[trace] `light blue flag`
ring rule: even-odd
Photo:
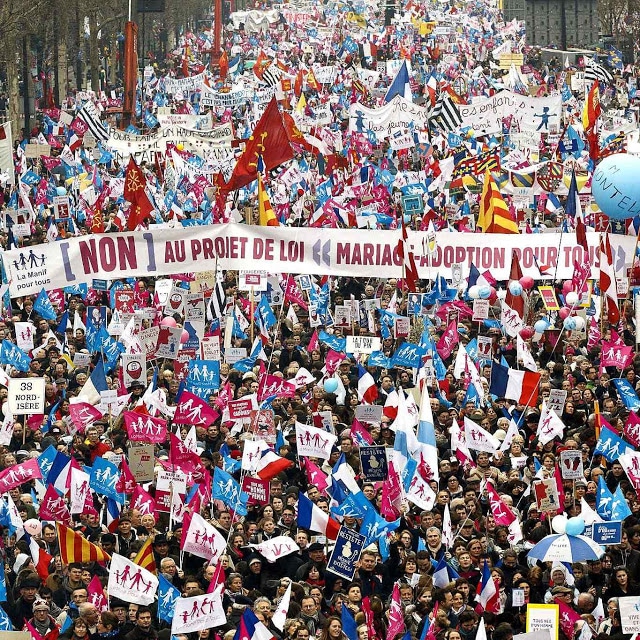
[[[173,620],[173,615],[177,599],[182,596],[180,590],[174,586],[161,574],[159,575],[158,596],[158,617],[159,619],[169,623]]]
[[[612,462],[617,459],[623,454],[630,453],[634,451],[633,447],[617,435],[617,434],[607,427],[603,427],[600,432],[600,436],[597,442],[594,450],[594,454],[601,454],[608,462]]]
[[[37,459],[38,463],[42,476],[42,481],[46,486],[47,482],[48,475],[53,465],[54,460],[57,454],[57,450],[51,445],[40,454]]]
[[[56,320],[57,317],[47,293],[43,287],[35,300],[33,308],[44,320]]]
[[[0,559],[0,602],[7,602],[6,578],[5,573],[4,562]]]
[[[14,631],[13,627],[8,615],[2,606],[0,609],[0,631]]]
[[[621,399],[627,409],[635,411],[640,408],[640,399],[629,381],[624,378],[617,378],[612,380]]]
[[[248,499],[248,494],[242,491],[238,482],[229,474],[216,466],[214,473],[212,488],[212,498],[220,500],[235,511],[239,516],[247,515],[248,512],[246,506]]]
[[[612,521],[612,510],[613,496],[606,484],[602,476],[600,476],[598,482],[596,501],[596,511],[605,521]]]
[[[613,499],[611,505],[611,521],[622,521],[632,514],[627,501],[624,496],[620,484],[613,493]]]

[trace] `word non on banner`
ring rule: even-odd
[[[402,258],[397,251],[401,231],[342,229],[294,229],[231,224],[84,236],[2,252],[11,297],[38,294],[43,287],[48,290],[91,283],[96,276],[110,279],[165,276],[186,272],[214,271],[218,266],[225,270],[241,270],[251,263],[252,269],[276,273],[368,277],[374,272],[383,277],[402,277]],[[410,232],[408,241],[413,247],[420,277],[428,278],[440,268],[449,269],[454,262],[461,265],[462,277],[467,277],[472,262],[480,270],[489,270],[497,280],[508,280],[513,252],[518,256],[524,274],[537,279],[542,278],[535,262],[558,265],[556,278],[571,278],[575,261],[584,262],[583,248],[576,244],[575,234],[565,234],[561,246],[555,234],[504,235],[497,244],[492,234],[467,234],[437,233],[437,250],[429,259],[420,251],[427,232]],[[631,266],[635,247],[635,237],[612,234],[610,238],[617,273]],[[597,274],[599,233],[588,233],[589,261]]]
[[[9,412],[13,415],[26,415],[43,414],[45,406],[45,378],[12,379],[8,382],[8,402]]]

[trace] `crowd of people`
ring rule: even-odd
[[[202,400],[198,421],[173,420],[187,398],[190,363],[147,354],[146,375],[132,380],[124,362],[139,332],[160,325],[183,327],[189,318],[160,304],[154,277],[110,281],[107,287],[66,287],[44,305],[40,296],[3,297],[0,397],[0,487],[12,471],[32,471],[2,496],[4,591],[0,582],[1,629],[29,631],[34,640],[212,640],[217,637],[239,640],[397,640],[508,640],[529,630],[527,614],[531,604],[557,604],[563,617],[554,638],[625,640],[619,599],[640,596],[640,497],[632,465],[640,373],[633,303],[622,301],[618,318],[600,301],[576,322],[569,293],[583,294],[586,277],[577,264],[573,283],[554,278],[552,288],[569,313],[551,310],[525,277],[496,282],[488,272],[448,285],[449,273],[411,283],[377,273],[365,278],[302,275],[272,279],[257,314],[235,271],[220,272],[206,291],[206,337],[219,336],[219,378]],[[468,232],[476,228],[483,171],[455,176],[459,155],[498,151],[503,163],[490,167],[497,174],[557,160],[584,177],[582,195],[599,156],[578,121],[587,92],[569,79],[581,69],[558,57],[549,63],[526,45],[524,24],[505,22],[492,2],[411,2],[385,29],[385,11],[369,3],[353,3],[348,13],[328,2],[313,8],[283,4],[278,17],[249,30],[259,17],[239,17],[225,31],[223,59],[210,74],[211,32],[183,35],[172,70],[151,69],[138,93],[138,126],[130,135],[153,134],[162,110],[218,126],[231,122],[237,138],[248,139],[268,101],[259,92],[278,98],[293,151],[284,168],[265,173],[277,224]],[[45,109],[37,129],[15,146],[16,185],[4,174],[2,246],[7,250],[92,233],[123,231],[127,225],[124,168],[107,136],[92,153],[82,140],[87,127],[74,125],[57,109]],[[437,118],[411,128],[409,146],[354,130],[349,123],[351,104],[381,108],[402,59],[411,64],[411,98],[424,105],[463,104],[505,88],[541,97],[562,91],[564,128],[554,138],[538,134],[535,149],[505,125],[501,134],[481,135],[460,121],[449,129]],[[201,157],[177,141],[166,153],[141,162],[153,211],[137,228],[228,222],[263,223],[255,181],[225,194],[238,156]],[[119,555],[152,571],[179,600],[215,594],[226,622],[183,633],[160,594],[148,605],[111,594],[112,564]],[[626,67],[610,51],[597,69],[611,68],[601,83],[601,152],[623,151],[636,92],[636,67]],[[565,530],[563,515],[590,523],[622,521],[620,538],[601,548],[598,557],[553,563],[529,554],[536,544]],[[523,233],[559,228],[572,235],[577,224],[558,180],[558,192],[537,191],[526,206],[509,190],[506,200]],[[131,416],[152,418],[164,436],[153,439],[153,478],[129,483],[133,461]],[[8,400],[9,379],[45,378],[44,414],[12,416]],[[115,291],[131,291],[135,303],[117,357],[107,357],[95,337],[114,322]],[[243,86],[251,97],[234,106],[203,107],[204,88],[178,84],[192,74],[208,75],[207,87],[223,95]],[[527,370],[538,376],[529,396],[516,398],[511,388],[497,392],[497,370]],[[198,553],[184,547],[196,515],[213,527],[224,544]],[[263,498],[215,493],[221,471],[230,489],[248,479],[266,479]],[[346,572],[336,570],[339,539],[338,530],[364,536]],[[600,232],[635,233],[635,226],[603,220],[597,209],[585,207],[585,223]],[[155,484],[162,471],[172,471],[186,486],[176,502]],[[379,337],[381,346],[370,355],[347,352],[347,336]],[[311,456],[298,436],[308,428],[323,430],[329,446]],[[406,186],[418,186],[424,208],[406,213],[401,196]],[[72,466],[92,479],[84,506],[75,504],[76,478]],[[119,472],[115,494],[94,478],[108,463]],[[50,518],[60,497],[63,504],[58,521],[93,545],[91,553]],[[491,318],[477,322],[470,306],[475,298],[488,298]],[[54,220],[53,199],[70,196],[71,218]],[[50,157],[26,158],[26,143],[50,144]],[[504,323],[504,305],[519,311],[521,324],[514,333]],[[106,96],[70,96],[68,106],[79,110],[84,100],[106,106]],[[241,399],[250,400],[251,416],[231,418],[230,406]],[[522,65],[500,68],[498,51],[523,55]],[[420,346],[420,358],[409,364],[398,355],[405,344]],[[617,369],[604,353],[604,343],[623,355],[627,364]],[[277,468],[267,475],[250,461],[256,451]],[[275,397],[263,394],[266,379],[283,382]],[[346,305],[352,309],[348,327],[332,321]],[[398,318],[410,318],[407,336],[393,333]],[[98,382],[118,399],[91,398]],[[296,543],[287,553],[273,549],[282,536]],[[321,83],[313,75],[333,65],[336,74]],[[375,213],[355,213],[365,195]],[[188,289],[193,273],[173,276]],[[453,349],[441,342],[452,331]],[[26,223],[31,233],[13,233]]]

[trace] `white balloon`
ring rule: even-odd
[[[576,326],[576,330],[580,331],[584,329],[586,325],[586,323],[583,317],[581,316],[575,316],[574,318]]]
[[[564,534],[566,527],[567,519],[566,515],[562,514],[557,514],[559,515],[554,516],[551,522],[552,529],[559,534]]]
[[[468,292],[468,296],[472,299],[478,299],[479,297],[479,289],[478,285],[474,285],[469,288]]]
[[[32,518],[25,521],[24,526],[25,531],[30,535],[34,536],[38,536],[42,531],[42,523],[37,519]]]
[[[573,291],[567,293],[565,298],[567,306],[574,306],[578,303],[579,299],[579,297],[577,293]]]

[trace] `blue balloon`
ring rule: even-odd
[[[522,285],[517,281],[513,281],[509,283],[508,287],[511,294],[515,296],[519,296],[522,295],[523,289]]]
[[[597,167],[592,178],[592,192],[595,200],[602,212],[611,218],[617,220],[624,220],[632,218],[640,213],[640,181],[638,177],[640,173],[640,158],[626,154],[615,154],[605,158]]]
[[[585,527],[585,523],[582,517],[572,517],[567,520],[566,527],[565,531],[567,535],[571,535],[575,536],[580,535],[584,532]]]
[[[65,187],[59,186],[57,187],[56,188],[56,194],[59,196],[63,196],[67,195],[67,192]]]
[[[535,322],[534,326],[534,330],[538,333],[544,333],[548,327],[549,326],[547,321],[542,319]]]
[[[483,299],[488,299],[491,295],[491,290],[490,286],[486,285],[480,285],[478,293],[480,298]]]
[[[334,378],[330,378],[326,380],[325,380],[323,385],[324,389],[327,393],[333,393],[337,390],[338,386],[338,381]]]
[[[565,318],[563,322],[564,329],[569,331],[573,331],[577,328],[577,324],[575,318],[575,317],[570,316],[566,318]]]

